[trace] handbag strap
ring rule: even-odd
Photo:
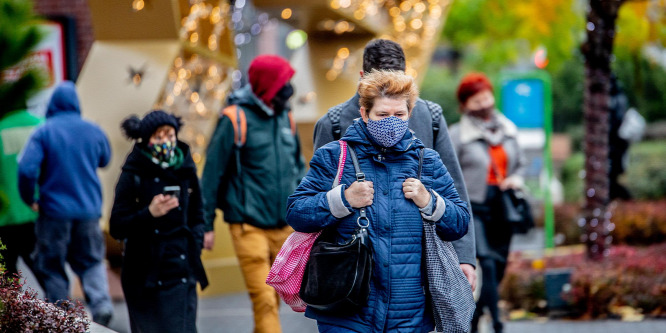
[[[337,186],[341,184],[342,177],[344,170],[344,166],[346,162],[347,154],[347,142],[342,140],[338,140],[340,145],[340,153],[337,170],[334,182],[332,188],[338,187]]]
[[[361,171],[357,156],[352,146],[348,144],[348,150],[355,170],[356,180],[359,182],[365,182],[365,174]],[[358,226],[362,228],[367,228],[369,225],[369,219],[367,218],[366,207],[362,207],[358,209],[360,215],[357,221]]]

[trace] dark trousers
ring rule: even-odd
[[[196,324],[197,301],[196,284],[189,281],[185,283],[179,283],[163,288],[139,288],[135,286],[123,285],[130,320],[131,332],[136,333],[197,333]],[[224,332],[224,327],[219,329]]]
[[[44,287],[47,300],[54,303],[65,300],[69,297],[69,280],[65,270],[65,262],[69,263],[72,269],[80,278],[87,303],[94,317],[101,314],[112,313],[113,309],[108,288],[108,279],[105,265],[103,261],[105,252],[105,242],[97,219],[88,219],[84,220],[51,218],[41,214],[36,223],[35,231],[37,243],[34,261],[34,270],[37,278]]]
[[[501,193],[497,186],[488,186],[487,198],[483,204],[472,203],[472,209],[474,214],[477,252],[482,272],[481,290],[472,322],[472,328],[475,333],[479,319],[485,307],[490,312],[495,332],[502,332],[503,328],[499,315],[498,301],[499,301],[498,287],[504,276],[509,251],[509,247],[513,232],[510,226],[503,219],[503,210],[500,197]]]
[[[33,271],[33,260],[31,259],[31,255],[35,247],[36,240],[35,235],[35,222],[30,222],[28,223],[0,227],[0,240],[5,245],[6,249],[0,252],[4,260],[4,264],[6,269],[6,273],[12,275],[18,273],[17,266],[18,257],[21,257],[28,267]]]

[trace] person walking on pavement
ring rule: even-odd
[[[212,233],[216,207],[224,212],[224,219],[229,225],[233,243],[253,306],[254,320],[254,333],[281,332],[278,313],[279,299],[274,289],[265,283],[270,268],[283,243],[293,230],[286,222],[287,197],[294,191],[304,171],[304,163],[300,153],[300,144],[291,118],[288,102],[294,91],[290,83],[294,71],[286,60],[274,55],[260,55],[250,63],[248,72],[249,84],[231,94],[223,116],[219,120],[207,151],[207,157],[202,178],[202,185],[207,231],[206,248],[212,247]],[[244,143],[235,139],[244,138]]]
[[[102,200],[101,184],[96,172],[98,168],[105,167],[110,160],[111,152],[107,137],[100,127],[81,118],[79,103],[74,83],[66,80],[56,88],[48,105],[45,124],[34,131],[21,154],[19,161],[19,191],[24,202],[40,213],[35,228],[37,241],[34,264],[36,276],[44,287],[48,301],[56,303],[67,298],[69,294],[69,282],[64,266],[66,261],[80,278],[87,303],[92,313],[94,321],[106,326],[114,312],[108,289],[108,279],[104,262],[105,248],[104,240],[99,224]]]
[[[357,118],[342,138],[357,153],[359,169],[364,175],[364,180],[357,180],[353,166],[348,163],[341,172],[341,184],[331,189],[336,180],[336,169],[343,145],[332,141],[316,151],[310,163],[310,170],[289,200],[287,222],[298,231],[311,233],[326,229],[338,243],[350,239],[363,215],[357,209],[366,207],[367,215],[368,236],[373,260],[370,277],[368,301],[355,311],[324,311],[308,306],[305,316],[317,320],[319,332],[325,333],[376,332],[431,332],[434,328],[434,319],[426,293],[428,277],[424,275],[423,220],[428,221],[436,226],[437,234],[444,241],[456,240],[466,235],[470,216],[466,203],[460,199],[449,174],[436,151],[425,148],[421,141],[407,128],[418,93],[414,80],[401,71],[371,71],[361,79],[358,91],[360,98],[362,120]],[[424,160],[420,166],[420,154]],[[420,178],[420,167],[424,172]]]
[[[480,73],[471,73],[464,77],[458,87],[457,94],[462,114],[460,122],[451,126],[451,136],[460,162],[472,205],[472,211],[476,225],[476,246],[482,273],[481,291],[472,322],[472,331],[476,332],[479,319],[486,306],[490,311],[495,333],[503,332],[503,325],[499,319],[498,299],[498,286],[503,277],[507,262],[510,242],[513,232],[512,227],[502,219],[503,211],[500,192],[509,189],[521,189],[523,185],[523,174],[525,170],[525,159],[523,153],[517,143],[517,126],[496,109],[492,85],[486,76]]]
[[[462,200],[468,203],[468,197],[459,163],[450,139],[446,121],[442,115],[442,109],[436,103],[418,98],[411,113],[409,127],[427,148],[437,151],[453,179],[457,190]],[[334,140],[338,140],[355,119],[361,116],[359,109],[359,95],[357,92],[351,99],[328,110],[327,114],[321,117],[317,122],[314,129],[314,146],[315,150]],[[400,45],[393,41],[382,39],[376,39],[371,41],[366,45],[363,56],[363,69],[360,73],[361,77],[373,70],[393,70],[404,71],[406,67],[404,51]],[[473,223],[470,223],[467,233],[463,238],[453,242],[457,254],[459,259],[461,268],[474,290],[476,286],[476,276],[475,269],[476,261],[474,228]]]
[[[196,332],[197,281],[204,290],[208,283],[200,257],[203,244],[204,225],[202,199],[196,168],[188,145],[176,139],[181,124],[180,119],[161,110],[149,112],[141,121],[136,115],[125,119],[121,126],[127,137],[137,141],[122,168],[115,192],[115,198],[110,219],[110,233],[115,239],[124,240],[125,245],[121,281],[129,313],[131,332],[172,332],[177,333]]]
[[[34,230],[38,214],[22,201],[18,189],[18,167],[17,156],[25,145],[30,135],[43,120],[31,114],[25,110],[16,110],[8,113],[0,120],[0,241],[6,246],[5,250],[0,252],[4,260],[6,274],[13,275],[18,273],[17,266],[18,257],[21,257],[28,267],[32,270],[34,265],[31,256],[36,242]]]

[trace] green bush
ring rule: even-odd
[[[628,165],[624,175],[620,177],[620,182],[625,185],[636,200],[654,200],[666,197],[666,170],[663,166],[664,161],[666,161],[666,141],[661,140],[659,141],[646,141],[630,146]],[[580,177],[584,164],[584,156],[581,151],[572,155],[564,164],[562,168],[561,177],[564,189],[564,198],[566,202],[580,202],[583,198],[583,190],[584,180]]]
[[[625,175],[624,183],[635,198],[640,199],[656,199],[666,197],[666,168],[664,168],[664,161],[666,161],[666,141],[651,141],[641,143],[631,147],[629,155],[629,163]]]

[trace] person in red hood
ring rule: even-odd
[[[204,199],[204,217],[206,224],[204,240],[204,248],[211,249],[214,244],[214,222],[217,207],[223,211],[224,221],[228,223],[234,247],[253,305],[255,332],[281,332],[278,311],[279,299],[274,289],[265,283],[270,268],[283,243],[293,230],[286,222],[287,198],[295,189],[304,173],[304,162],[300,152],[300,145],[288,102],[294,91],[290,81],[295,71],[284,58],[273,55],[261,55],[252,61],[248,69],[249,84],[231,94],[228,100],[228,106],[223,110],[208,148],[202,179],[202,191]]]

